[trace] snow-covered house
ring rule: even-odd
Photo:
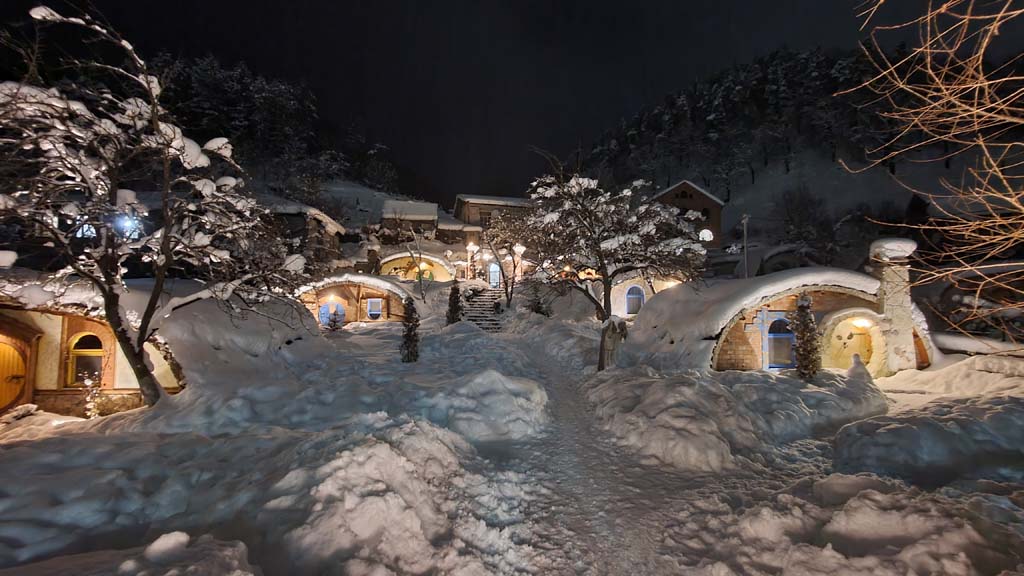
[[[688,180],[682,180],[656,193],[652,198],[664,204],[674,206],[684,213],[691,211],[701,214],[703,220],[696,225],[700,227],[699,233],[701,240],[705,241],[710,248],[720,246],[722,233],[722,212],[725,202],[699,186]]]
[[[49,412],[78,416],[85,416],[87,383],[100,387],[96,406],[103,415],[143,406],[137,380],[121,350],[109,325],[98,314],[99,302],[90,290],[79,285],[63,287],[59,294],[44,290],[42,286],[28,282],[21,286],[13,278],[15,271],[8,271],[0,302],[0,412],[21,404],[32,403]],[[145,349],[157,380],[169,393],[177,392],[181,380],[170,350],[148,342]]]
[[[401,321],[404,317],[403,300],[410,295],[402,286],[385,278],[364,274],[347,273],[339,275],[331,276],[297,290],[296,296],[300,302],[308,308],[321,325],[329,325],[333,314],[338,323],[357,322],[372,322]]]
[[[408,231],[432,236],[437,227],[438,217],[437,204],[428,202],[389,199],[385,201],[382,208],[381,221],[381,227],[398,234]]]
[[[460,194],[456,198],[454,213],[455,218],[467,224],[479,226],[486,229],[493,215],[499,212],[508,212],[525,211],[532,205],[532,201],[527,198],[516,197]]]
[[[292,244],[292,253],[303,255],[308,262],[329,263],[340,259],[342,254],[341,247],[347,230],[342,225],[320,210],[308,205],[274,196],[264,195],[257,195],[256,200],[267,208],[271,214],[274,225],[283,237]]]
[[[660,366],[723,370],[774,370],[794,367],[794,335],[789,328],[789,313],[795,310],[797,297],[809,294],[822,336],[823,365],[829,368],[848,369],[857,353],[874,376],[930,365],[937,353],[923,315],[910,298],[908,258],[917,246],[911,240],[893,239],[876,241],[871,247],[872,274],[833,268],[796,268],[754,278],[681,285],[661,292],[640,310],[626,346],[625,358]]]

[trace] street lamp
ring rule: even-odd
[[[479,250],[479,246],[472,242],[470,242],[466,245],[467,259],[467,280],[474,278],[473,269],[474,254]]]

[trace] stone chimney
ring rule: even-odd
[[[917,248],[916,241],[909,239],[893,238],[875,240],[870,247],[870,256],[875,275],[880,279],[879,298],[880,312],[885,319],[880,327],[885,343],[885,363],[882,373],[889,375],[902,370],[917,368],[916,349],[913,334],[914,327],[913,310],[910,288],[910,275],[909,258]]]

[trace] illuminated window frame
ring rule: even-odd
[[[74,336],[68,340],[68,357],[66,369],[65,387],[78,388],[83,388],[85,385],[76,381],[77,365],[77,359],[80,357],[101,357],[101,366],[98,381],[102,384],[104,368],[102,359],[105,354],[105,350],[102,346],[102,340],[97,334],[89,332],[82,332]],[[100,348],[96,349],[76,349],[75,347],[80,340],[87,336],[92,336],[96,338],[100,341]]]

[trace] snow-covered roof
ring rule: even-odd
[[[407,248],[406,250],[397,251],[381,257],[380,264],[382,268],[386,263],[403,258],[415,258],[440,265],[453,275],[457,272],[447,257],[435,255],[421,251],[416,252],[414,257]]]
[[[482,231],[482,227],[478,226],[479,225],[468,224],[443,211],[439,211],[437,229],[448,230],[475,231],[478,232]]]
[[[681,284],[659,293],[646,302],[638,315],[627,343],[632,354],[642,357],[660,356],[668,364],[685,367],[708,368],[717,339],[732,320],[745,310],[752,309],[781,294],[807,287],[836,287],[856,291],[871,296],[877,294],[880,284],[878,279],[860,272],[835,268],[815,267],[793,269],[747,279],[713,281],[706,284]]]
[[[275,214],[303,214],[310,218],[314,219],[323,224],[326,230],[330,234],[345,234],[346,230],[342,225],[318,209],[295,201],[268,194],[258,194],[253,196],[258,203],[264,206],[271,212]]]
[[[527,207],[532,206],[532,200],[527,198],[502,196],[474,195],[460,194],[456,196],[456,202],[460,201],[464,202],[493,205],[506,206]]]
[[[382,210],[382,218],[387,219],[414,221],[434,221],[438,219],[438,215],[437,204],[428,202],[393,200],[388,199],[384,202]]]
[[[725,205],[725,202],[716,196],[712,194],[703,188],[686,179],[684,179],[660,191],[653,196],[651,200],[656,199],[677,188],[682,186],[686,186],[716,202],[720,205]]]
[[[402,298],[411,297],[410,293],[398,284],[382,277],[373,275],[353,273],[345,273],[341,274],[329,276],[315,282],[310,283],[301,287],[294,292],[295,298],[309,291],[344,283],[354,283],[372,287],[383,291],[390,292]]]

